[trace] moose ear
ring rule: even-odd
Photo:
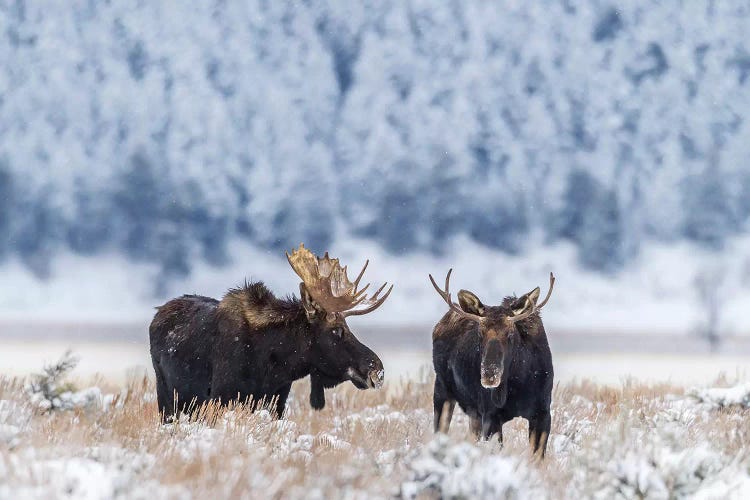
[[[460,290],[458,293],[459,304],[462,310],[468,313],[484,317],[485,307],[477,296],[471,292],[466,290]]]
[[[317,304],[309,293],[304,283],[300,283],[300,293],[301,301],[307,317],[308,321],[313,320],[316,315],[322,311],[319,305]]]
[[[519,315],[523,313],[530,308],[536,305],[537,302],[540,295],[540,288],[536,286],[536,288],[524,295],[520,297],[513,302],[512,308],[514,315]]]

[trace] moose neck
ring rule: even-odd
[[[291,331],[289,336],[291,341],[283,350],[289,363],[289,373],[292,380],[297,380],[310,374],[312,367],[312,355],[311,351],[312,341],[312,334],[310,326],[303,314],[302,317],[289,326]]]
[[[258,361],[267,365],[266,373],[271,384],[283,384],[292,382],[308,375],[311,370],[311,334],[309,325],[303,313],[289,322],[269,327],[255,333],[252,335],[260,335],[263,339],[261,348],[255,352],[264,353]],[[270,369],[275,366],[279,369]]]

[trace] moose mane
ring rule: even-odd
[[[527,318],[519,322],[517,325],[518,330],[524,334],[533,337],[537,336],[543,328],[541,317],[541,310],[537,310]],[[514,305],[518,300],[520,298],[514,295],[512,296],[506,296],[503,300],[501,306],[510,310],[514,307]]]
[[[288,325],[301,317],[304,313],[300,300],[293,296],[288,296],[282,299],[276,297],[266,286],[263,282],[247,282],[243,285],[229,290],[218,305],[219,310],[226,313],[244,318],[250,328],[259,329],[275,325]]]
[[[468,329],[476,327],[476,324],[470,320],[462,317],[454,312],[449,310],[436,325],[433,330],[433,335],[435,338],[447,335],[458,335]]]

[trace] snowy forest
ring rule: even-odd
[[[613,274],[635,258],[646,241],[687,241],[716,250],[746,227],[750,216],[750,125],[744,115],[750,107],[750,5],[740,1],[617,2],[594,0],[557,0],[548,2],[457,0],[434,3],[427,0],[192,2],[34,2],[2,0],[0,12],[0,262],[15,258],[44,279],[56,254],[64,250],[87,256],[116,251],[132,260],[158,264],[166,277],[188,276],[195,261],[226,264],[228,243],[238,238],[279,253],[303,241],[314,250],[325,250],[339,238],[355,237],[373,241],[391,255],[440,254],[450,240],[461,235],[505,254],[521,254],[530,247],[568,241],[575,244],[582,267]]]

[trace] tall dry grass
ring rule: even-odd
[[[150,380],[133,378],[125,387],[102,387],[112,395],[98,408],[44,412],[30,404],[25,380],[0,378],[0,497],[52,498],[65,496],[99,498],[387,498],[415,491],[424,498],[451,496],[451,491],[497,492],[484,486],[462,485],[461,481],[488,481],[482,474],[500,482],[510,479],[481,469],[494,456],[511,462],[524,487],[514,486],[503,495],[534,498],[619,497],[661,498],[661,483],[666,485],[668,496],[692,489],[692,476],[685,479],[670,469],[672,461],[680,462],[695,449],[708,449],[715,464],[701,462],[689,474],[706,476],[697,485],[715,484],[730,466],[739,474],[750,469],[750,411],[743,407],[716,409],[691,399],[683,388],[666,384],[644,384],[631,380],[617,387],[601,386],[587,381],[557,386],[554,391],[553,419],[547,459],[538,463],[529,455],[526,422],[518,419],[504,427],[504,448],[496,442],[474,444],[468,430],[468,419],[457,410],[447,442],[439,445],[450,453],[476,452],[480,458],[467,464],[450,465],[439,451],[429,451],[432,442],[431,377],[426,371],[420,380],[412,380],[377,391],[359,391],[347,384],[327,392],[327,406],[321,411],[313,411],[308,404],[309,385],[306,380],[295,384],[284,419],[276,420],[266,411],[251,412],[247,406],[205,406],[198,414],[167,425],[161,425]],[[638,478],[661,473],[640,485]],[[460,472],[460,477],[451,476],[451,466]]]

